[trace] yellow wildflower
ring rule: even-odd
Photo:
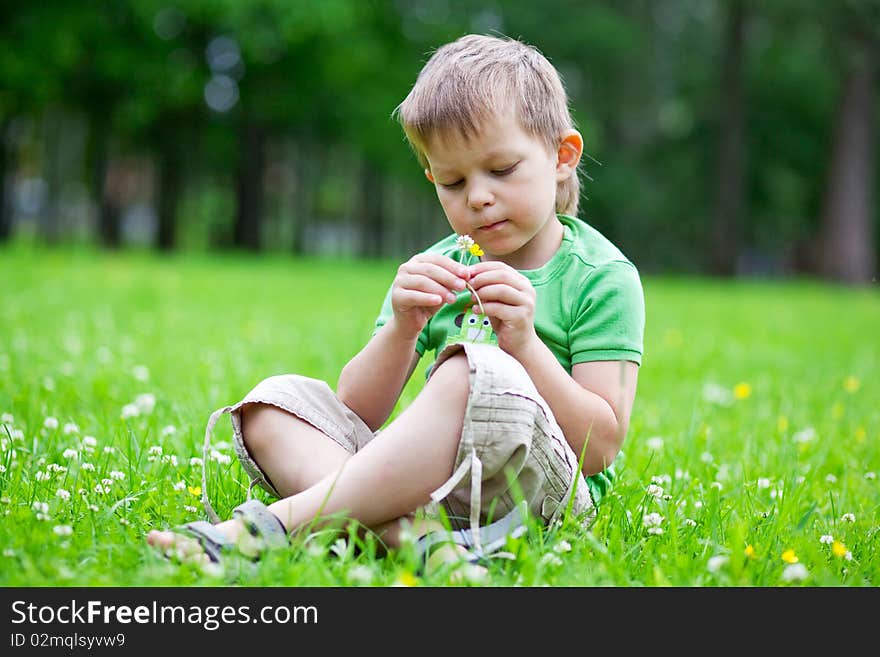
[[[779,433],[783,433],[788,430],[789,426],[789,421],[787,417],[783,415],[778,417],[777,424],[777,429]]]
[[[418,580],[411,572],[405,571],[399,575],[395,583],[395,586],[409,587],[413,587],[418,585]]]
[[[484,253],[478,244],[474,243],[469,249],[470,254],[477,257],[484,255]]]
[[[862,426],[856,427],[855,436],[856,440],[860,443],[864,442],[866,438],[867,434],[866,429]]]
[[[860,387],[860,381],[857,377],[850,375],[844,380],[843,385],[845,391],[849,393],[854,393],[858,391]]]
[[[844,557],[848,551],[846,547],[842,542],[838,541],[834,541],[832,547],[832,551],[835,556],[840,557]]]
[[[754,547],[750,544],[748,544],[745,549],[744,552],[745,556],[751,559],[757,558],[756,557],[756,552]]]
[[[793,549],[788,549],[783,552],[781,556],[782,560],[789,564],[793,564],[798,562],[799,560],[795,553]]]
[[[196,496],[196,497],[201,495],[201,487],[199,486],[191,487],[193,486],[187,486],[187,490],[192,496]]]
[[[751,385],[745,382],[739,382],[734,388],[733,393],[735,398],[739,400],[743,400],[751,397],[752,389]]]

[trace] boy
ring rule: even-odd
[[[202,521],[168,532],[150,532],[149,543],[215,559],[231,545],[248,552],[285,542],[287,534],[323,515],[343,513],[377,532],[391,547],[400,544],[400,530],[429,502],[441,503],[457,534],[452,539],[481,553],[523,522],[519,501],[546,524],[560,517],[567,507],[588,523],[629,425],[642,349],[645,305],[637,269],[603,236],[576,218],[582,137],[573,127],[565,91],[555,69],[536,49],[512,39],[470,35],[439,48],[423,68],[411,92],[395,111],[455,234],[401,264],[389,291],[370,341],[342,370],[335,395],[326,383],[295,375],[273,377],[260,383],[240,403],[213,413],[207,435],[222,412],[231,412],[237,451],[253,482],[282,499],[266,507],[253,499],[236,509],[233,519],[214,526]],[[380,432],[423,353],[437,353],[424,388],[411,405]],[[459,326],[465,319],[492,327],[475,342]],[[203,486],[203,498],[212,520],[218,522]],[[431,525],[415,526],[420,535]],[[187,532],[199,542],[180,537]]]

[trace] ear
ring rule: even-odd
[[[560,142],[557,154],[557,163],[556,167],[557,181],[560,182],[567,180],[574,174],[583,153],[583,139],[581,135],[578,131],[572,129],[564,133]]]
[[[431,183],[435,183],[435,181],[433,176],[430,170],[426,168],[424,171],[426,177]]]

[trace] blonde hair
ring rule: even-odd
[[[568,107],[568,98],[558,72],[536,48],[514,39],[480,35],[468,35],[440,47],[432,55],[419,74],[413,88],[392,114],[402,126],[408,141],[423,167],[428,168],[425,148],[432,137],[442,137],[456,133],[468,140],[475,135],[483,121],[492,118],[501,108],[512,107],[523,129],[543,141],[553,153],[559,148],[563,134],[575,126]],[[579,174],[574,170],[570,178],[557,184],[556,211],[567,215],[576,215],[579,198]]]

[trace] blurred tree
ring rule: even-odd
[[[834,5],[833,25],[837,28],[834,36],[841,58],[842,80],[835,115],[830,159],[827,172],[821,216],[819,260],[820,271],[829,278],[852,284],[865,284],[874,280],[877,265],[874,228],[877,218],[874,203],[876,132],[876,80],[878,56],[880,52],[880,4],[861,0],[851,0]]]
[[[715,171],[715,193],[712,214],[712,236],[710,266],[713,273],[728,276],[735,275],[741,240],[741,227],[745,202],[746,130],[746,110],[744,68],[744,55],[747,12],[744,0],[725,0],[724,5],[724,35],[720,81],[718,88],[720,122],[718,126]]]

